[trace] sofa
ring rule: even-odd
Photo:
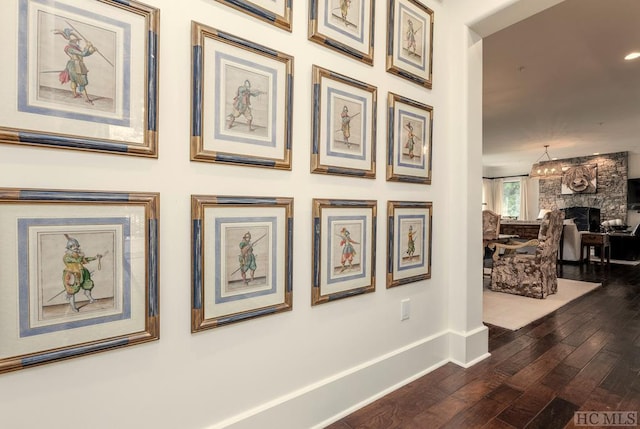
[[[581,261],[581,231],[579,231],[574,219],[565,219],[563,222],[562,251],[561,255],[563,261]]]

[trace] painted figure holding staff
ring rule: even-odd
[[[351,5],[351,0],[341,0],[340,2],[340,6],[341,16],[343,21],[347,26],[348,24],[347,15],[349,11],[349,9]]]
[[[88,84],[88,69],[83,59],[96,53],[106,61],[109,65],[114,66],[112,62],[107,59],[80,31],[68,21],[64,20],[67,26],[62,30],[54,30],[54,34],[61,35],[68,43],[64,49],[65,54],[69,57],[64,70],[59,73],[59,79],[62,85],[69,81],[74,98],[78,98],[84,95],[86,103],[94,104],[88,93],[86,88]],[[84,47],[81,46],[81,41],[84,41]]]
[[[254,241],[251,241],[252,237],[251,233],[248,230],[243,236],[242,240],[239,244],[240,252],[238,259],[240,266],[231,275],[236,274],[239,270],[241,273],[242,279],[245,284],[249,284],[249,282],[254,280],[254,275],[257,268],[256,257],[254,253],[254,248],[257,243],[268,235],[266,233]],[[247,277],[247,271],[250,275],[250,281]]]
[[[406,126],[405,127],[407,130],[407,139],[405,144],[405,148],[408,149],[408,156],[412,159],[415,157],[414,150],[416,144],[414,131],[411,122],[407,122]]]
[[[66,234],[63,234],[67,240],[66,251],[63,257],[63,262],[65,266],[63,273],[63,284],[64,288],[63,292],[66,292],[66,299],[69,303],[72,310],[76,312],[80,311],[76,308],[75,296],[81,289],[91,304],[95,301],[91,292],[95,285],[91,272],[84,266],[93,261],[98,261],[98,270],[101,270],[101,260],[104,255],[98,253],[95,257],[85,256],[80,246],[78,240]]]
[[[335,132],[342,132],[343,141],[349,149],[352,143],[348,140],[351,136],[351,120],[355,117],[359,115],[359,112],[352,115],[349,112],[348,108],[345,104],[340,114],[341,128]]]
[[[347,268],[351,269],[353,266],[353,261],[356,254],[356,251],[353,244],[361,244],[351,238],[349,230],[344,226],[337,235],[340,237],[340,246],[342,247],[341,258],[341,268],[340,273],[344,272]]]
[[[412,20],[408,19],[407,23],[408,27],[406,34],[407,46],[407,50],[409,54],[417,55],[416,51],[417,49],[416,38],[416,34],[421,28],[414,29]]]
[[[408,255],[409,259],[413,258],[413,256],[415,252],[415,239],[417,231],[414,231],[412,226],[410,224],[409,229],[407,235],[407,249],[405,253]]]

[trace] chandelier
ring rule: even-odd
[[[544,153],[540,156],[532,166],[530,172],[529,177],[534,178],[544,178],[561,177],[562,171],[561,163],[557,161],[552,160],[548,152],[549,145],[544,145],[545,149]],[[542,159],[546,156],[546,160]]]

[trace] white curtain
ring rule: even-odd
[[[493,179],[483,179],[482,194],[483,210],[490,210],[495,212],[494,206],[494,202]]]
[[[529,210],[528,192],[529,182],[530,179],[527,177],[520,177],[520,213],[518,218],[521,220],[528,220],[529,218],[528,214]]]
[[[518,215],[518,219],[523,220],[529,220],[534,219],[538,212],[537,209],[538,204],[537,199],[538,197],[535,191],[531,192],[530,187],[536,184],[536,180],[528,177],[521,177],[517,178],[508,178],[509,181],[519,180],[520,184],[520,210]],[[483,206],[483,210],[490,210],[496,213],[503,215],[502,210],[503,190],[505,179],[500,178],[494,179],[483,179],[482,196]]]
[[[504,184],[504,179],[493,179],[493,196],[494,212],[502,215],[503,188]]]

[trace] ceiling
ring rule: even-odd
[[[559,159],[603,153],[626,151],[640,155],[640,58],[626,62],[623,57],[634,50],[640,52],[640,0],[567,0],[493,34],[483,39],[483,176],[490,177],[528,174],[532,163],[542,156],[547,145],[550,156]]]

